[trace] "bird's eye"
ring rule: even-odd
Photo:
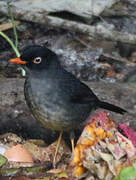
[[[38,57],[34,58],[33,62],[36,64],[37,64],[41,63],[42,59],[41,57]]]

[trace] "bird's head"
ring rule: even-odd
[[[21,64],[27,69],[31,71],[32,70],[40,71],[44,69],[47,69],[50,64],[54,61],[54,62],[57,61],[58,58],[56,54],[49,49],[45,47],[37,45],[30,45],[32,46],[27,46],[23,51],[20,57],[15,58],[10,60],[10,63]]]

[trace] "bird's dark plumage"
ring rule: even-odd
[[[28,77],[26,78],[25,87],[25,93],[26,101],[36,119],[47,127],[55,130],[62,131],[72,130],[78,128],[80,124],[84,123],[89,116],[92,110],[99,108],[103,108],[108,110],[122,114],[126,112],[124,109],[108,103],[100,101],[90,88],[72,75],[72,74],[66,71],[60,64],[57,55],[53,52],[47,48],[40,46],[35,45],[26,47],[22,54],[20,58],[21,60],[26,62],[25,67],[28,73]]]

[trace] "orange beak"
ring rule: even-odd
[[[19,57],[12,59],[9,61],[10,63],[21,64],[27,64],[27,62],[26,61],[22,61]]]

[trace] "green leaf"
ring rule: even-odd
[[[120,180],[136,180],[136,170],[135,163],[134,165],[123,169],[120,173]]]
[[[0,153],[0,167],[1,167],[7,162],[7,158],[6,158],[2,155]]]

